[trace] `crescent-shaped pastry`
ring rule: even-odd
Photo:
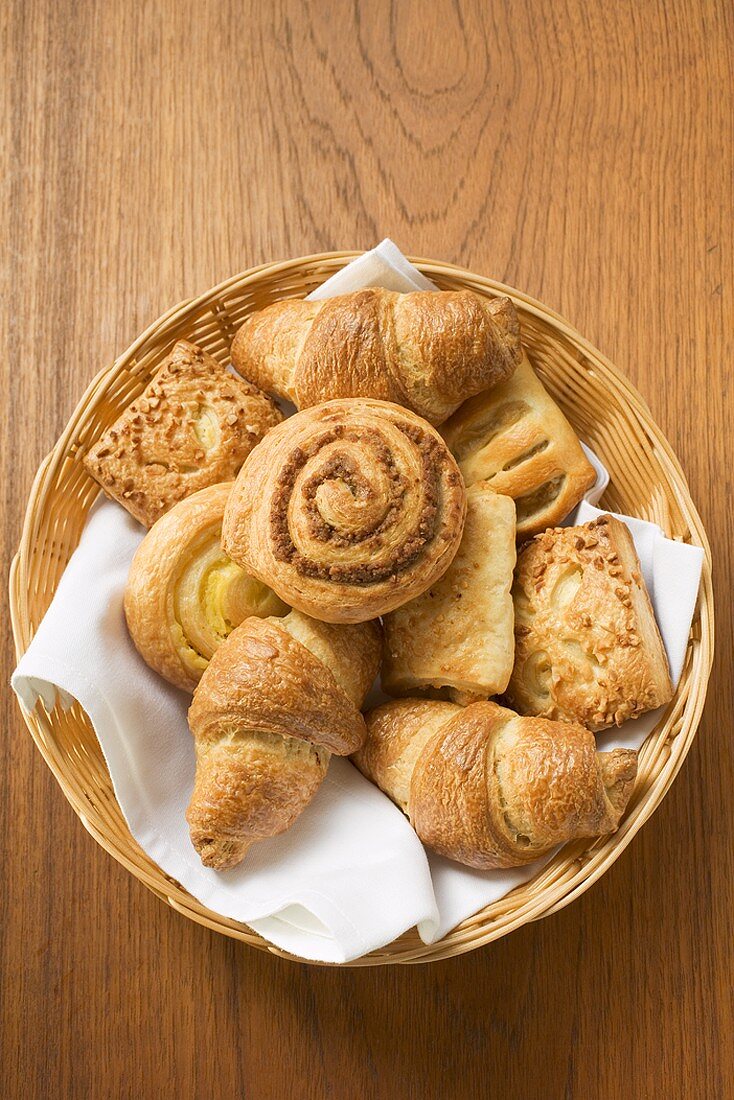
[[[294,610],[281,619],[248,618],[235,629],[214,656],[196,689],[188,715],[196,749],[196,772],[193,792],[186,815],[193,844],[205,865],[224,871],[240,862],[252,843],[287,830],[313,798],[326,773],[331,753],[346,755],[360,748],[367,732],[360,708],[380,666],[381,638],[379,623],[338,626],[312,620]]]
[[[222,544],[231,558],[278,593],[285,602],[314,617],[328,622],[354,623],[376,618],[420,594],[447,570],[460,543],[466,510],[465,488],[457,466],[440,436],[428,423],[406,409],[378,400],[335,400],[298,413],[271,431],[251,454],[236,481],[225,511]]]
[[[141,543],[132,562],[125,593],[124,606],[129,631],[139,652],[149,666],[180,689],[193,691],[213,654],[235,626],[250,616],[286,615],[288,608],[272,591],[228,558],[221,548],[221,532],[224,509],[234,483],[228,482],[205,488],[180,502],[156,522]]]
[[[368,737],[353,758],[355,765],[405,812],[420,839],[434,851],[469,866],[484,870],[522,866],[535,860],[556,845],[573,839],[599,836],[616,830],[630,797],[637,772],[637,752],[625,749],[597,753],[594,735],[578,724],[523,717],[492,702],[477,702],[465,708],[447,702],[408,699],[387,703],[366,714]]]
[[[292,401],[300,410],[331,399],[354,397],[381,399],[404,405],[433,424],[440,424],[467,398],[508,379],[521,359],[520,326],[515,306],[507,296],[491,299],[467,290],[399,293],[382,288],[370,288],[318,301],[293,299],[278,301],[248,317],[235,336],[231,350],[232,364],[241,374],[265,390]]]

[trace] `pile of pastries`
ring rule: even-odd
[[[596,477],[573,430],[537,376],[522,347],[519,318],[509,298],[488,299],[466,291],[401,294],[373,288],[323,301],[282,300],[248,317],[231,344],[232,372],[194,344],[179,340],[149,385],[85,455],[86,468],[104,490],[149,529],[132,562],[124,603],[129,632],[147,665],[193,698],[188,715],[198,760],[187,816],[192,842],[205,865],[222,870],[237,865],[254,841],[286,831],[315,795],[334,754],[347,756],[405,812],[423,843],[447,857],[481,869],[521,866],[569,839],[598,836],[616,829],[632,792],[638,763],[634,751],[597,752],[593,733],[667,703],[673,694],[667,661],[629,530],[609,514],[578,527],[559,527]],[[391,700],[363,713],[364,702],[378,675]],[[290,400],[299,410],[285,420],[274,398]]]

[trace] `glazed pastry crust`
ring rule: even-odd
[[[250,618],[234,629],[212,658],[195,691],[188,721],[195,741],[197,762],[194,788],[187,815],[192,841],[204,864],[222,870],[238,864],[254,841],[285,831],[313,798],[325,774],[331,752],[345,755],[359,748],[367,732],[359,709],[379,667],[381,643],[379,624],[339,627],[318,623],[294,611],[282,619]]]
[[[141,543],[132,561],[125,592],[124,607],[128,629],[139,652],[149,666],[177,687],[192,692],[213,654],[233,628],[249,616],[285,615],[289,609],[272,591],[229,559],[221,548],[221,532],[224,510],[233,481],[203,488],[177,504],[154,524]]]
[[[487,479],[496,492],[510,496],[516,501],[518,538],[524,539],[562,521],[579,502],[594,483],[596,476],[570,424],[537,377],[524,354],[518,369],[508,381],[465,402],[442,428],[442,434],[457,460],[467,485]]]
[[[594,731],[624,722],[669,702],[673,693],[667,659],[642,574],[632,538],[627,526],[608,514],[582,526],[547,531],[522,548],[518,558],[514,587],[516,647],[515,663],[507,695],[521,713],[579,722]]]
[[[406,812],[421,841],[441,855],[482,870],[520,866],[533,861],[558,844],[579,838],[599,836],[615,830],[631,794],[637,769],[637,753],[623,749],[597,754],[593,735],[580,725],[521,717],[491,702],[479,702],[463,709],[450,703],[407,699],[385,704],[366,715],[368,734],[364,747],[353,757],[358,767]]]
[[[288,604],[327,622],[358,622],[378,617],[421,593],[447,571],[461,540],[466,508],[464,485],[457,467],[439,434],[425,421],[397,405],[371,400],[331,401],[295,415],[271,431],[249,457],[237,479],[225,511],[222,544],[231,558],[270,587]]]
[[[294,402],[300,410],[335,398],[368,397],[403,405],[435,425],[441,423],[468,397],[509,378],[518,365],[521,353],[518,317],[510,298],[485,299],[468,291],[399,293],[376,287],[320,301],[282,300],[248,317],[236,335],[231,351],[234,368],[264,389]]]
[[[426,689],[444,689],[453,699],[484,698],[505,691],[512,670],[514,655],[514,616],[511,589],[516,556],[515,541],[515,506],[511,498],[496,494],[487,482],[478,482],[467,490],[467,514],[461,544],[447,572],[423,594],[384,617],[385,644],[382,677],[383,688],[390,694],[403,695]]]
[[[83,464],[108,495],[124,506],[139,522],[148,527],[180,500],[209,485],[233,479],[251,450],[270,428],[283,419],[273,401],[255,386],[233,375],[202,349],[185,341],[178,341],[150,384],[89,450]]]

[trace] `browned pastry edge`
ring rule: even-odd
[[[435,698],[438,693],[458,701],[475,701],[505,690],[512,670],[514,650],[513,605],[510,592],[515,561],[515,508],[512,499],[495,493],[487,482],[478,482],[467,489],[467,513],[462,540],[453,561],[443,576],[422,594],[384,617],[385,645],[382,674],[383,689],[391,695],[406,695],[425,691]]]

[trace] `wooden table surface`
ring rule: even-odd
[[[11,0],[2,9],[4,111],[2,232],[3,466],[5,564],[16,547],[32,473],[58,436],[88,380],[167,307],[250,265],[322,250],[370,247],[388,233],[407,252],[454,261],[522,288],[568,317],[637,383],[680,456],[712,541],[718,591],[717,662],[699,737],[669,797],[613,869],[588,894],[562,912],[471,955],[432,966],[341,971],[289,964],[203,930],[165,907],[92,842],[63,798],[6,692],[0,821],[3,862],[0,908],[3,1097],[398,1098],[728,1098],[734,1095],[732,984],[734,890],[732,788],[732,440],[734,9],[726,0],[419,2],[255,2]],[[5,637],[5,679],[14,662]]]

